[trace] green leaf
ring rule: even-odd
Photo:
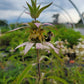
[[[59,81],[64,84],[68,84],[69,83],[65,80],[59,77],[54,76],[50,76],[47,78],[54,79],[57,81]]]
[[[22,80],[26,77],[27,73],[29,72],[32,67],[32,65],[28,65],[24,70],[16,79],[13,83],[14,84],[21,84]]]
[[[35,7],[35,3],[34,0],[31,0],[32,6],[33,7]]]
[[[39,84],[43,84],[43,80],[45,76],[44,77],[45,73],[42,73],[41,78]]]
[[[36,4],[34,0],[31,0],[33,11],[36,12]]]
[[[34,13],[32,6],[28,3],[26,2],[30,12],[31,17],[33,18],[33,11]]]
[[[26,2],[28,7],[31,12],[32,8],[30,4]]]
[[[36,10],[38,11],[40,7],[40,5],[39,5]]]
[[[31,17],[34,18],[35,21],[37,17],[38,18],[41,12],[52,4],[52,3],[49,4],[45,6],[40,9],[40,4],[37,8],[37,3],[36,5],[37,0],[31,0],[32,6],[28,3],[26,2],[30,12]]]
[[[39,10],[37,14],[37,19],[39,17],[40,13],[51,5],[52,3],[49,4],[43,7]]]
[[[30,28],[32,29],[36,29],[37,27],[34,23],[30,22],[31,23],[28,23]]]
[[[35,0],[35,5],[37,1],[38,0]]]
[[[51,59],[47,56],[40,56],[42,57],[38,60],[41,62],[44,58],[50,59],[49,60]]]

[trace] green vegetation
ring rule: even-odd
[[[83,84],[84,82],[84,58],[84,47],[81,46],[84,45],[84,36],[83,36],[78,32],[77,32],[72,29],[66,29],[65,26],[61,25],[52,25],[48,23],[45,23],[43,24],[36,20],[36,18],[38,18],[42,11],[51,5],[52,3],[49,4],[41,8],[40,9],[40,4],[37,8],[37,4],[36,1],[38,0],[31,0],[31,5],[27,2],[26,2],[28,6],[30,15],[33,19],[34,17],[34,21],[27,23],[23,26],[23,24],[18,24],[18,28],[19,26],[21,29],[14,29],[14,27],[16,25],[12,24],[11,25],[12,29],[13,29],[15,30],[7,32],[8,30],[0,36],[0,84]],[[46,24],[50,26],[42,26]],[[82,38],[82,40],[78,40],[81,38]],[[77,54],[76,52],[77,50]]]
[[[25,32],[30,30],[28,29],[22,29],[13,32],[7,33],[0,37],[0,49],[3,49],[3,51],[0,51],[0,53],[3,53],[3,56],[6,52],[6,56],[0,57],[1,61],[0,61],[4,67],[4,69],[0,65],[1,69],[0,81],[1,84],[4,84],[5,81],[9,84],[16,81],[19,82],[23,81],[22,82],[22,84],[26,84],[27,83],[31,84],[35,84],[37,79],[37,64],[33,66],[31,64],[35,63],[36,61],[36,56],[38,56],[34,53],[36,53],[35,48],[32,48],[24,57],[24,65],[23,62],[23,53],[18,53],[23,51],[24,47],[19,48],[18,50],[14,52],[12,50],[14,50],[16,46],[17,46],[22,43],[28,40],[29,32]],[[44,50],[40,50],[40,55],[42,58],[42,55],[44,59],[45,60],[41,61],[41,71],[43,75],[41,81],[39,82],[43,82],[39,84],[50,84],[53,80],[53,82],[57,82],[57,84],[63,83],[66,84],[71,83],[69,84],[76,83],[83,84],[84,81],[83,80],[84,68],[82,66],[78,66],[73,64],[72,67],[68,68],[70,67],[65,66],[65,64],[61,58],[57,55],[56,55],[54,51],[50,55],[46,52]],[[76,32],[72,29],[68,29],[62,28],[58,29],[54,26],[44,26],[44,30],[45,28],[47,33],[49,31],[51,30],[54,34],[55,37],[52,37],[51,43],[52,41],[52,43],[56,41],[57,41],[60,37],[62,41],[63,40],[67,39],[67,40],[71,45],[72,43],[77,44],[79,42],[78,38],[84,37],[78,32]],[[8,71],[4,71],[6,67],[9,68],[9,67],[13,69],[11,70],[10,68]],[[46,56],[49,55],[49,57],[48,58],[44,57]],[[7,65],[6,65],[9,61],[10,63]],[[23,78],[21,78],[21,75],[23,75]],[[10,50],[13,52],[9,52]],[[77,35],[78,37],[74,36]],[[26,67],[24,66],[25,64],[26,66]],[[3,71],[4,73],[2,74],[2,73]],[[53,62],[52,60],[53,58]],[[10,64],[12,65],[9,65]],[[61,65],[62,64],[64,65]],[[8,74],[10,75],[7,75]]]
[[[76,32],[72,29],[60,28],[62,29],[59,29],[56,36],[55,37],[55,41],[59,40],[59,38],[64,41],[64,40],[68,39],[67,40],[70,44],[70,46],[77,45],[77,43],[80,41],[77,39],[81,38],[81,36],[80,32]]]

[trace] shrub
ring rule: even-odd
[[[1,34],[6,32],[10,30],[8,26],[2,26],[1,28],[0,26],[1,30]]]
[[[28,39],[29,38],[27,38],[29,33],[26,33],[26,35],[24,30],[17,30],[19,31],[15,31],[11,33],[12,32],[8,33],[7,33],[1,36],[0,39],[0,46],[2,47],[6,47],[11,46],[9,47],[15,48],[16,44],[18,45],[21,41],[24,41]]]
[[[77,39],[81,38],[81,36],[80,32],[77,32],[72,29],[61,28],[61,30],[60,28],[55,36],[55,40],[56,42],[59,38],[64,41],[64,40],[68,39],[67,40],[70,44],[70,46],[77,45],[77,43],[80,41]]]

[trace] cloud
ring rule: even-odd
[[[75,0],[73,1],[74,3],[80,11],[81,13],[84,12],[84,0]]]
[[[14,8],[14,5],[9,2],[4,2],[4,0],[1,0],[0,3],[0,10],[5,10]]]
[[[27,4],[26,3],[26,0],[1,0],[0,3],[0,10],[19,10],[23,9],[23,5]]]
[[[60,7],[61,7],[66,10],[69,14],[73,21],[74,22],[76,22],[77,24],[77,22],[80,18],[78,14],[70,2],[67,0],[45,0],[43,4],[42,2],[44,1],[42,0],[37,0],[39,4],[40,2],[42,6],[47,5],[45,4],[49,3],[53,1],[53,4],[55,4],[51,6],[44,11],[42,11],[44,12],[40,15],[39,20],[47,22],[48,21],[49,22],[53,21],[52,15],[58,13],[60,14],[59,21],[60,22],[65,22],[69,21],[67,22],[72,22],[69,17]],[[27,8],[26,1],[28,1],[30,4],[30,0],[2,0],[0,2],[0,19],[7,19],[8,21],[11,20],[15,20],[16,18],[16,21],[21,14],[24,9],[23,6],[26,6]],[[83,6],[84,0],[73,0],[74,4],[76,4],[76,5],[79,9],[81,13],[84,11],[84,4]],[[28,15],[24,13],[21,17],[21,18],[28,19],[26,18],[30,19],[32,18]],[[59,5],[59,7],[58,7],[55,5]]]
[[[81,18],[79,16],[75,9],[72,8],[72,9],[68,9],[68,10],[66,10],[67,12],[66,14],[64,11],[60,11],[59,13],[58,11],[54,11],[53,9],[52,12],[48,10],[48,11],[45,12],[45,11],[40,15],[39,20],[43,22],[53,22],[54,18],[52,18],[52,17],[54,14],[59,14],[59,23],[62,23],[62,22],[65,23],[65,22],[77,23],[79,20]],[[69,13],[67,14],[67,13]]]
[[[22,11],[14,11],[6,10],[8,11],[4,10],[1,10],[0,12],[1,16],[0,14],[0,19],[5,19],[3,18],[8,19],[12,19],[14,17],[18,17],[21,12]]]
[[[68,14],[67,13],[64,14],[64,12],[61,12],[60,15],[59,19],[60,21],[59,22],[65,21],[64,22],[71,22],[71,23],[77,23],[79,20],[81,18],[79,16],[75,9],[72,8],[72,9],[69,9],[67,10]],[[61,16],[63,15],[63,14],[66,15],[66,17]],[[67,20],[64,20],[64,19],[67,19]],[[67,19],[68,18],[68,19]]]
[[[7,11],[3,10],[0,11],[2,13],[0,14],[0,19],[5,19],[8,20],[9,23],[11,20],[12,22],[17,22],[18,21],[18,22],[22,22],[23,19],[27,21],[26,19],[28,19],[31,20],[31,17],[28,15],[24,13],[22,14],[22,16],[19,18],[20,14],[22,13],[22,11],[10,11],[10,10],[7,10]],[[21,21],[19,21],[20,19]],[[14,20],[14,21],[13,21]]]

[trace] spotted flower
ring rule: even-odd
[[[63,42],[64,41],[56,41],[55,43],[57,46],[57,48],[63,48],[64,47]]]
[[[38,43],[35,44],[36,43],[26,42],[22,44],[21,44],[14,49],[18,49],[20,47],[25,46],[24,53],[24,55],[28,53],[27,52],[34,46],[34,43],[36,47],[36,49],[44,49],[50,51],[48,50],[53,49],[55,52],[56,53],[58,54],[59,52],[59,50],[53,46],[54,45],[48,42]]]

